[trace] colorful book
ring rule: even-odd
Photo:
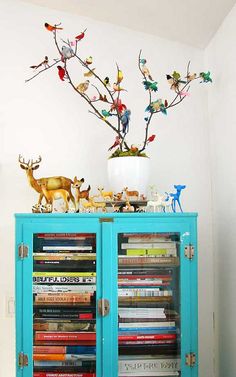
[[[181,364],[179,358],[159,358],[154,356],[147,358],[128,358],[120,356],[118,361],[119,369],[119,373],[118,371],[119,376],[128,376],[128,375],[137,377],[138,376],[156,376],[156,372],[163,372],[167,373],[172,372],[176,372],[180,371]]]
[[[33,349],[33,353],[36,354],[96,354],[96,347],[92,346],[34,346]]]
[[[123,334],[118,336],[119,343],[123,341],[136,341],[138,340],[142,341],[153,340],[171,340],[176,339],[177,335],[176,334],[172,334],[165,333],[161,334],[149,334],[139,335]]]
[[[33,287],[33,293],[37,294],[40,293],[56,292],[59,293],[76,293],[80,292],[87,293],[92,293],[97,290],[96,289],[96,285],[90,284],[92,285],[87,284],[73,285],[48,285],[44,284],[42,285],[38,284],[34,284]]]
[[[164,321],[162,322],[139,322],[123,323],[119,323],[119,329],[136,328],[160,328],[167,327],[165,328],[171,327],[175,327],[175,322],[173,321]]]
[[[67,276],[69,275],[63,276],[42,276],[42,274],[41,272],[41,276],[33,276],[33,284],[84,284],[96,283],[96,277],[86,277],[79,275],[81,276]]]
[[[94,373],[75,373],[71,372],[67,373],[59,372],[34,372],[33,375],[33,377],[96,377],[96,374]]]
[[[36,331],[35,334],[35,340],[38,341],[42,340],[43,341],[74,341],[79,340],[92,341],[96,340],[96,333],[94,332],[76,332],[70,333],[72,332],[46,332]]]
[[[176,250],[176,242],[151,242],[143,243],[137,242],[133,243],[130,242],[126,243],[121,243],[121,249],[125,250],[130,249],[159,249]]]
[[[33,277],[94,277],[96,276],[96,272],[33,272]]]
[[[34,304],[49,303],[90,303],[92,295],[91,293],[53,293],[50,292],[46,293],[39,293],[35,295],[34,300]]]
[[[36,361],[36,360],[43,361],[68,361],[87,360],[95,360],[96,358],[95,354],[68,354],[63,353],[61,354],[33,354],[33,360]]]
[[[65,331],[63,332],[72,331],[96,331],[96,325],[95,323],[87,322],[74,322],[70,321],[66,322],[57,322],[54,320],[55,321],[42,323],[35,321],[34,321],[33,325],[33,329],[36,331]]]
[[[71,246],[60,245],[56,245],[58,246],[43,246],[43,251],[53,251],[53,250],[58,252],[63,251],[74,251],[91,250],[94,248],[91,246],[85,245],[77,246],[79,245],[74,246],[70,245]]]

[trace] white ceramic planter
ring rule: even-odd
[[[128,187],[128,190],[135,190],[139,192],[139,194],[146,194],[149,181],[150,171],[150,159],[147,157],[125,156],[127,157],[117,157],[108,159],[108,177],[109,185],[110,189],[117,193],[123,191],[124,187]]]

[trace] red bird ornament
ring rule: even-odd
[[[63,81],[64,81],[65,73],[65,69],[63,67],[59,66],[57,66],[58,70],[58,74],[60,79]]]
[[[84,31],[79,34],[79,35],[74,38],[78,41],[79,41],[83,39],[85,35],[85,33],[87,29],[84,30]]]
[[[154,140],[156,136],[157,135],[151,135],[147,140],[148,144],[149,143],[153,141],[154,141]]]

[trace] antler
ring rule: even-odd
[[[39,157],[37,160],[33,161],[32,159],[30,160],[27,161],[29,162],[25,162],[25,159],[21,156],[23,155],[19,155],[18,162],[19,160],[19,163],[25,167],[30,168],[28,167],[32,167],[37,164],[41,162],[42,159],[40,155]]]

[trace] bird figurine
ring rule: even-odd
[[[122,103],[121,99],[117,98],[118,99],[114,99],[113,104],[112,103],[110,111],[115,111],[116,109],[119,114],[120,114],[127,108],[125,104]]]
[[[74,57],[74,52],[72,48],[66,46],[62,46],[61,53],[62,57],[65,59],[70,59],[73,55]]]
[[[63,30],[63,28],[61,27],[57,27],[62,23],[58,24],[57,24],[53,26],[47,23],[44,24],[44,25],[47,30],[50,31]]]
[[[37,65],[34,65],[30,66],[30,68],[35,69],[40,68],[38,67],[44,66],[46,68],[50,67],[49,66],[48,62],[48,58],[49,57],[45,56],[44,60]]]
[[[95,69],[94,67],[92,70],[91,68],[91,70],[84,73],[85,78],[86,77],[90,77],[93,76]]]
[[[57,66],[58,70],[58,74],[60,79],[63,81],[64,81],[65,75],[66,73],[64,68],[60,66]]]
[[[78,41],[79,41],[83,39],[85,35],[85,33],[87,29],[84,30],[84,31],[79,34],[79,35],[74,38]]]
[[[154,112],[159,111],[162,103],[162,101],[163,100],[159,99],[158,100],[151,102],[145,110],[145,111],[152,112],[150,113]]]
[[[127,90],[123,88],[122,89],[118,83],[118,85],[115,83],[113,83],[113,88],[115,92],[117,91],[118,92],[123,91],[127,91]]]
[[[143,83],[146,90],[148,90],[156,92],[158,90],[157,83],[158,82],[152,82],[145,80],[144,79]]]
[[[122,127],[123,125],[122,132],[123,134],[127,134],[129,130],[129,124],[131,112],[130,110],[125,110],[123,114],[120,119],[121,121]]]
[[[87,81],[81,83],[76,87],[77,91],[80,91],[78,92],[83,93],[88,89],[89,85],[89,80],[85,80]]]
[[[141,70],[145,77],[147,76],[149,80],[153,81],[153,79],[151,75],[149,70],[146,65],[142,65]]]
[[[172,75],[167,74],[166,76],[167,80],[170,85],[170,89],[175,91],[178,92],[179,92],[180,88],[180,84],[186,84],[186,81],[182,80],[181,81],[181,76],[178,72],[174,71]]]
[[[201,82],[205,83],[212,82],[212,80],[210,76],[210,71],[206,72],[207,73],[203,72],[202,73],[201,71],[200,76],[203,80],[199,82],[203,83]]]
[[[188,73],[187,77],[186,75],[187,81],[188,82],[189,82],[195,79],[196,79],[197,75],[196,73],[192,74]]]
[[[147,143],[149,143],[153,141],[154,141],[154,140],[156,136],[157,135],[152,134],[154,135],[152,135],[147,139]]]
[[[92,64],[93,60],[92,56],[90,56],[86,58],[85,63],[88,65]]]
[[[145,58],[140,58],[140,64],[145,65],[147,61]]]
[[[121,140],[119,136],[117,136],[116,135],[115,140],[113,144],[108,150],[109,151],[113,150],[112,149],[120,144]]]
[[[110,86],[109,79],[109,77],[105,77],[103,81],[104,85],[106,86]]]
[[[109,112],[108,111],[103,109],[102,111],[101,109],[101,112],[103,116],[105,119],[113,114],[109,114],[111,113]]]
[[[119,82],[120,84],[123,79],[123,72],[119,69],[118,68],[117,75],[117,81],[116,83],[118,86]]]

